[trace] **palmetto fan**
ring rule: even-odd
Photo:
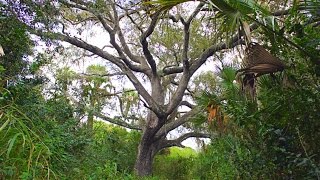
[[[243,61],[244,67],[243,69],[238,70],[238,72],[242,72],[242,74],[254,74],[254,77],[258,77],[264,74],[272,73],[284,70],[285,66],[280,60],[271,54],[267,51],[260,45],[257,43],[251,42],[245,50],[246,56]]]
[[[260,45],[257,43],[251,42],[248,46],[245,51],[245,57],[243,63],[244,68],[237,71],[237,74],[241,72],[240,76],[243,75],[245,76],[242,79],[242,90],[246,92],[253,98],[254,98],[256,93],[255,82],[255,78],[265,74],[269,74],[273,75],[273,73],[284,70],[285,66],[280,60],[271,54],[267,51]]]

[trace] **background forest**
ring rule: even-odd
[[[0,2],[0,180],[5,179],[320,179],[320,3],[316,0],[271,1],[259,0],[209,0],[195,1],[181,0],[129,1],[101,0],[57,0],[53,1],[39,0],[21,1],[5,0]],[[188,138],[193,138],[193,149],[185,146]]]

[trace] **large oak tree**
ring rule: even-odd
[[[279,26],[270,26],[275,21],[267,21],[273,18],[263,18],[267,16],[281,16],[289,12],[287,10],[271,13],[253,1],[235,1],[231,3],[227,1],[203,1],[186,3],[171,9],[180,1],[166,1],[161,5],[146,2],[132,1],[97,0],[92,1],[86,0],[66,0],[44,1],[26,1],[26,3],[12,1],[8,1],[8,8],[30,27],[30,32],[47,39],[67,42],[94,55],[99,57],[111,64],[119,74],[124,76],[131,82],[138,94],[147,112],[143,123],[130,123],[126,117],[120,118],[108,117],[100,112],[96,112],[95,116],[115,124],[134,129],[142,130],[142,137],[139,145],[135,168],[136,173],[142,176],[151,174],[153,158],[161,149],[173,146],[182,146],[181,142],[191,137],[211,137],[207,133],[192,131],[188,132],[173,140],[167,139],[167,134],[181,126],[188,124],[197,113],[202,113],[202,109],[195,106],[189,101],[193,98],[190,85],[191,78],[203,64],[212,58],[215,54],[245,43],[254,31],[260,26],[278,35]],[[81,31],[92,32],[98,29],[103,29],[105,34],[100,36],[101,41],[108,42],[102,47],[93,42],[85,41],[81,36]],[[182,112],[180,111],[182,107],[189,110]]]

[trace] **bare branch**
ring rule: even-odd
[[[184,134],[178,138],[174,140],[167,140],[163,141],[163,142],[159,148],[161,149],[170,147],[175,146],[181,147],[183,148],[186,146],[182,145],[182,142],[187,139],[192,137],[199,138],[211,138],[217,135],[215,134],[208,134],[195,132],[192,132]]]
[[[188,53],[189,49],[189,44],[190,34],[189,30],[190,28],[190,23],[183,23],[184,25],[184,39],[183,48],[182,57],[183,67],[184,71],[188,71],[189,67]]]
[[[143,30],[137,23],[130,15],[127,16],[129,19],[139,31],[143,34]]]
[[[121,47],[117,44],[115,36],[116,31],[119,30],[118,23],[115,27],[115,29],[112,29],[105,20],[101,14],[97,14],[97,16],[99,20],[102,24],[104,28],[108,33],[110,38],[110,42],[112,45],[117,51],[119,55],[121,60],[132,70],[138,72],[144,72],[144,69],[141,67],[143,66],[133,65],[130,61],[125,55]],[[137,61],[133,55],[132,55],[130,51],[129,50],[131,57],[129,57],[134,59],[134,61]]]
[[[138,59],[135,55],[133,55],[125,39],[121,29],[120,26],[120,18],[119,18],[114,4],[113,8],[114,14],[115,19],[117,19],[115,23],[116,24],[115,29],[119,38],[121,45],[123,48],[124,53],[133,61],[137,63],[141,63],[140,60],[142,59]],[[146,70],[145,73],[147,72]]]
[[[111,123],[114,124],[127,128],[137,130],[141,130],[143,129],[135,125],[131,125],[131,124],[125,122],[125,119],[113,118],[108,117],[102,114],[96,113],[94,115],[99,118],[103,120]]]
[[[197,69],[211,56],[218,51],[220,51],[224,49],[230,49],[238,45],[243,43],[243,41],[239,38],[243,36],[244,32],[242,31],[239,33],[237,33],[233,35],[233,37],[228,41],[230,42],[226,42],[215,44],[214,44],[209,47],[201,54],[197,60],[193,62],[190,68],[190,73],[193,74],[194,74]],[[251,32],[252,31],[258,28],[258,24],[254,23],[250,25]]]
[[[168,114],[169,114],[178,106],[182,99],[185,91],[187,89],[189,81],[191,77],[191,73],[188,72],[190,71],[184,71],[183,75],[180,80],[176,91],[175,92],[170,102],[167,107],[166,112]]]
[[[125,13],[121,14],[118,16],[119,20],[120,20],[125,17],[128,16],[132,15],[133,14],[139,14],[139,12],[143,10],[143,7],[138,8],[136,9],[132,9],[126,8],[120,5],[121,4],[116,4],[116,6],[117,6],[126,12]],[[132,7],[137,7],[139,3],[135,3],[137,4],[132,4]]]
[[[182,58],[184,71],[187,71],[189,68],[189,64],[188,55],[189,47],[190,31],[190,26],[191,22],[194,18],[200,11],[201,9],[204,5],[204,3],[200,3],[194,11],[187,20],[186,23],[182,18],[181,21],[184,26],[184,40],[183,47]]]
[[[191,137],[202,138],[212,138],[210,137],[217,135],[215,134],[208,134],[195,132],[192,132],[184,134],[177,139],[177,140],[181,142]]]
[[[180,106],[184,105],[185,106],[190,107],[188,108],[192,109],[196,106],[187,101],[181,101]]]
[[[156,68],[156,64],[154,59],[148,47],[148,44],[147,39],[153,32],[157,23],[158,19],[159,16],[161,12],[159,11],[160,12],[156,12],[152,17],[151,23],[150,24],[147,30],[141,35],[140,39],[140,43],[141,43],[144,55],[146,57],[147,61],[151,68],[153,73],[156,74],[157,70]]]
[[[164,75],[168,75],[173,74],[182,73],[183,71],[183,67],[173,66],[167,66],[165,67],[164,67],[162,71],[163,71]]]
[[[168,16],[164,16],[164,18],[166,18],[170,19],[174,22],[179,22],[180,16],[177,17],[170,14]]]

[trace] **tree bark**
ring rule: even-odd
[[[155,155],[159,150],[159,146],[162,138],[155,138],[156,134],[159,130],[164,124],[166,117],[159,117],[165,114],[156,115],[153,111],[149,110],[146,122],[146,126],[143,130],[143,134],[138,147],[138,152],[135,164],[135,173],[139,176],[146,176],[151,175],[152,171],[153,160]],[[163,108],[165,98],[164,94],[164,90],[161,84],[161,81],[158,75],[154,74],[150,79],[151,83],[151,94],[155,101]],[[164,107],[162,111],[164,113]]]
[[[148,133],[144,133],[139,145],[138,150],[138,152],[136,160],[134,170],[135,168],[135,173],[139,176],[148,176],[152,174],[153,159],[158,150],[157,149],[157,143],[153,141],[154,140],[149,138],[151,137],[148,137]]]

